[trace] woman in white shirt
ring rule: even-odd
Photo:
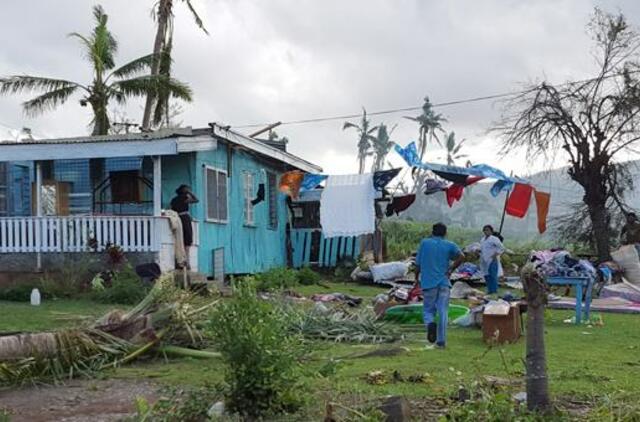
[[[486,281],[488,294],[493,294],[498,292],[498,277],[501,272],[500,256],[504,251],[505,249],[500,239],[489,224],[483,227],[484,235],[480,242],[480,268],[482,271]]]

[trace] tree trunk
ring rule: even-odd
[[[547,298],[543,279],[536,271],[532,264],[527,264],[521,274],[526,295],[528,309],[527,310],[526,355],[526,388],[528,409],[538,411],[545,412],[550,410],[550,403],[546,362],[546,357],[544,337],[544,312]]]
[[[32,334],[20,334],[0,337],[0,362],[7,360],[22,359],[27,357],[38,356],[45,357],[54,356],[58,350],[56,339],[54,333],[34,333]]]
[[[94,127],[92,133],[93,136],[100,135],[108,135],[110,124],[106,106],[106,102],[97,99],[91,101],[91,105],[93,110],[94,116]]]
[[[157,76],[159,73],[160,63],[159,56],[163,50],[164,44],[166,40],[166,32],[168,27],[168,23],[171,13],[173,0],[160,0],[158,7],[158,25],[154,43],[154,48],[153,53],[157,56],[152,60],[151,73],[152,76]],[[150,127],[151,116],[156,95],[152,92],[147,95],[143,117],[142,126],[143,129],[149,129]]]
[[[590,218],[592,223],[593,237],[597,255],[600,261],[605,261],[610,260],[610,241],[608,220],[607,216],[607,212],[604,201],[585,201],[588,207]]]

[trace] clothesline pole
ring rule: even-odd
[[[505,200],[502,213],[500,225],[499,229],[499,233],[503,234],[502,233],[503,228],[505,219],[507,204],[507,203],[511,189],[508,189],[506,193]],[[513,171],[512,170],[509,177],[513,177]]]

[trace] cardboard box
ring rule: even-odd
[[[483,340],[487,343],[496,344],[512,343],[518,341],[522,334],[522,329],[520,313],[520,308],[518,304],[512,304],[507,315],[497,315],[483,314],[482,321]]]

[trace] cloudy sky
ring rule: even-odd
[[[239,128],[244,125],[359,113],[363,106],[372,111],[419,106],[426,94],[436,103],[514,91],[528,81],[545,79],[555,83],[590,77],[594,72],[585,25],[595,5],[609,11],[623,11],[633,24],[640,26],[640,3],[633,1],[541,0],[537,1],[503,0],[348,0],[192,0],[211,35],[207,36],[195,26],[185,6],[175,1],[174,76],[190,83],[196,94],[193,103],[185,105],[181,119],[186,126],[203,127],[209,122],[221,122]],[[0,11],[0,75],[25,73],[88,82],[92,75],[76,41],[67,37],[68,32],[88,33],[92,28],[91,0],[3,0]],[[541,163],[525,163],[521,157],[497,157],[498,141],[486,131],[500,116],[501,105],[492,101],[439,108],[448,120],[445,128],[468,140],[466,151],[474,162],[483,162],[520,173],[540,168]],[[323,166],[329,174],[356,172],[355,133],[342,130],[342,119],[320,123],[282,126],[277,132],[291,139],[289,150]],[[27,97],[0,97],[0,134],[7,139],[8,128],[30,127],[37,137],[56,137],[87,134],[91,113],[74,99],[59,109],[34,119],[24,117],[20,105]],[[119,63],[151,52],[155,30],[150,11],[156,0],[105,0],[101,3],[110,16],[110,28],[120,42]],[[374,123],[397,125],[392,138],[402,145],[416,138],[417,127],[400,113],[374,117]],[[123,112],[136,123],[141,121],[142,101],[131,101]],[[443,152],[433,148],[428,152],[431,161],[443,161]]]

